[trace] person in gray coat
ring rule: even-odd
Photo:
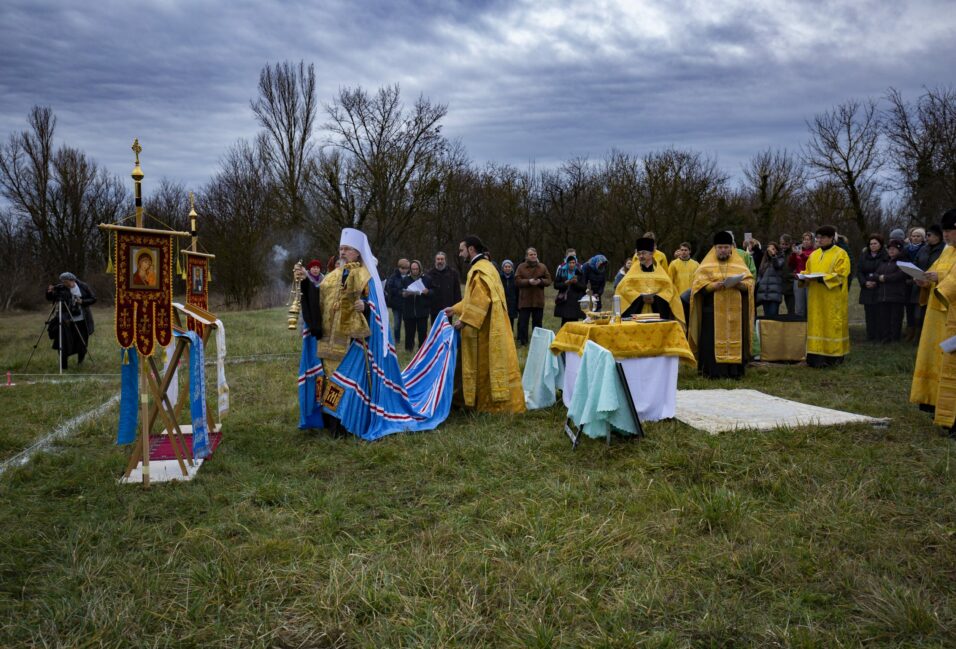
[[[780,252],[776,243],[769,243],[758,268],[757,285],[754,299],[756,305],[763,305],[764,316],[778,316],[780,304],[783,300],[784,286],[784,277],[787,271],[786,266],[786,256]]]

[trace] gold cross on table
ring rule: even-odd
[[[137,166],[140,164],[139,159],[139,154],[141,153],[142,149],[138,141],[138,138],[136,138],[131,148],[135,154],[135,163]]]

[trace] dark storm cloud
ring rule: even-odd
[[[945,2],[894,3],[654,2],[533,3],[495,2],[151,2],[127,3],[5,2],[0,14],[0,135],[22,128],[31,105],[51,105],[59,118],[59,139],[82,149],[119,175],[129,174],[131,138],[141,138],[147,177],[167,176],[197,188],[216,171],[219,158],[238,137],[253,138],[257,130],[249,105],[263,64],[285,60],[315,62],[321,101],[330,101],[340,87],[359,85],[370,89],[399,82],[407,100],[420,94],[449,105],[445,134],[461,140],[473,160],[549,166],[575,156],[601,157],[614,148],[640,154],[671,145],[712,154],[732,176],[755,151],[772,146],[796,150],[806,139],[805,120],[849,97],[880,97],[892,85],[914,98],[924,85],[952,84],[952,18]]]

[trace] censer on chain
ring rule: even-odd
[[[290,299],[288,312],[287,327],[290,331],[296,330],[298,326],[298,321],[301,310],[301,295],[300,280],[295,276],[298,269],[302,268],[302,263],[300,259],[295,265],[293,269],[293,280],[290,292]]]

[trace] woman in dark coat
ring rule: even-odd
[[[857,276],[860,286],[859,304],[864,305],[865,315],[867,340],[874,341],[879,339],[880,330],[879,319],[880,314],[878,289],[879,285],[876,279],[876,271],[880,264],[887,260],[887,254],[884,248],[884,240],[881,234],[875,233],[870,235],[867,248],[862,251],[859,260],[857,270]]]
[[[583,319],[584,315],[580,308],[579,300],[586,293],[584,278],[581,270],[577,263],[577,258],[573,255],[568,255],[564,263],[559,268],[555,278],[555,287],[558,292],[555,305],[554,316],[560,318],[562,324]]]
[[[410,274],[401,279],[402,288],[401,292],[402,302],[402,318],[404,322],[405,334],[405,351],[413,351],[415,344],[415,335],[417,331],[419,347],[427,336],[430,309],[430,298],[428,285],[422,280],[426,287],[422,293],[411,292],[407,290],[410,285],[423,277],[421,262],[413,259],[410,263]]]
[[[518,314],[518,289],[515,282],[515,268],[512,260],[506,259],[501,264],[500,277],[503,286],[507,304],[508,316],[511,322],[512,332],[514,329],[514,324]]]
[[[906,281],[908,276],[897,266],[897,261],[902,257],[904,244],[902,240],[892,239],[886,248],[887,256],[878,266],[874,274],[877,285],[879,314],[878,319],[878,340],[883,343],[895,342],[900,340],[903,317],[909,291]]]
[[[53,315],[47,323],[49,336],[53,343],[53,349],[60,352],[60,369],[67,369],[69,355],[77,354],[77,364],[82,364],[86,355],[90,336],[94,331],[93,315],[90,306],[96,302],[96,297],[89,285],[79,280],[73,273],[65,272],[59,276],[61,283],[55,286],[48,285],[45,298],[49,301],[62,303],[53,310],[60,315]],[[62,338],[62,350],[59,344]]]
[[[759,265],[755,299],[756,305],[763,305],[764,316],[777,316],[779,312],[779,306],[783,299],[785,267],[786,259],[784,255],[780,253],[776,243],[769,243]]]

